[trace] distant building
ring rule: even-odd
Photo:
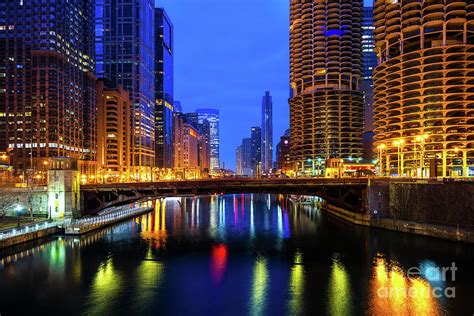
[[[273,134],[272,113],[272,109],[273,105],[272,102],[272,98],[270,92],[266,91],[262,99],[262,123],[261,127],[262,135],[261,153],[262,157],[261,159],[262,163],[262,172],[266,173],[270,172],[273,166]]]
[[[43,169],[45,164],[50,158],[65,156],[77,159],[77,167],[80,174],[94,175],[96,171],[96,126],[97,116],[95,104],[94,49],[94,0],[70,0],[68,1],[0,1],[0,152],[8,154],[10,164],[20,173],[30,170],[27,174],[32,178],[35,171]]]
[[[130,180],[130,148],[131,110],[129,93],[120,85],[116,88],[106,87],[103,80],[98,80],[97,85],[97,108],[98,112],[97,131],[97,143],[98,171],[97,176],[100,182],[122,182]]]
[[[236,167],[235,171],[237,176],[242,176],[243,174],[243,158],[242,145],[239,145],[236,149]]]
[[[173,62],[174,50],[174,40],[173,36],[174,32],[173,25],[169,17],[163,8],[156,8],[155,11],[155,166],[159,168],[171,168],[173,164],[173,131],[174,77],[174,66]]]
[[[196,112],[198,115],[198,122],[201,123],[205,120],[209,121],[210,127],[210,135],[211,157],[211,172],[217,174],[220,172],[219,147],[220,147],[219,132],[219,110],[215,109],[197,109]]]
[[[248,176],[252,176],[252,139],[250,138],[244,138],[242,141],[242,175]]]
[[[293,166],[291,162],[290,149],[290,132],[291,131],[287,130],[284,135],[280,137],[280,141],[277,145],[277,160],[276,169],[280,170],[280,172],[285,174],[289,173],[293,171]]]
[[[154,75],[155,63],[154,46],[155,42],[154,31],[154,0],[130,0],[126,1],[106,0],[95,0],[95,29],[96,73],[97,77],[109,79],[113,85],[122,84],[130,93],[132,109],[131,123],[132,153],[131,162],[134,167],[133,174],[136,179],[151,179],[151,169],[155,164],[155,79]]]
[[[251,130],[251,164],[252,174],[257,176],[261,174],[262,169],[261,168],[261,127],[252,127]]]
[[[198,131],[193,125],[186,120],[185,116],[179,113],[174,113],[174,133],[175,137],[174,146],[174,170],[177,177],[184,179],[197,178],[200,176],[199,155],[199,148]]]

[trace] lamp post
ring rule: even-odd
[[[383,151],[386,147],[386,145],[385,144],[381,144],[377,146],[378,152],[379,171],[379,176],[382,176],[383,174]]]
[[[403,164],[403,160],[402,147],[404,143],[404,139],[400,139],[393,142],[394,147],[395,146],[397,146],[397,173],[398,177],[402,176],[403,170],[404,169]]]
[[[417,169],[417,173],[416,171],[417,176],[419,176],[418,172],[418,168],[416,167],[417,163],[416,154],[417,156],[417,148],[416,146],[417,142],[420,143],[420,166],[419,168],[420,172],[420,176],[423,177],[424,170],[424,144],[426,140],[429,136],[425,132],[425,134],[417,136],[415,139],[414,144],[414,148],[415,162],[414,164]]]

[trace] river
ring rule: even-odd
[[[310,314],[350,315],[357,314],[380,315],[472,315],[474,311],[474,246],[431,238],[356,226],[339,221],[321,212],[319,206],[295,206],[286,196],[239,194],[165,199],[148,202],[154,206],[154,211],[136,218],[80,237],[54,236],[38,244],[23,245],[0,255],[0,315],[132,315],[287,315]]]

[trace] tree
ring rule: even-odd
[[[12,208],[17,202],[17,201],[13,196],[9,195],[7,195],[3,193],[3,194],[0,195],[0,218],[4,218],[7,213],[8,209]]]

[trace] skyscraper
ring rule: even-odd
[[[374,117],[375,145],[383,149],[382,168],[388,176],[392,174],[419,176],[471,176],[474,160],[474,1],[394,1],[376,0],[374,9],[376,49],[380,64],[376,68],[374,75]]]
[[[252,149],[252,139],[250,138],[246,138],[242,139],[242,175],[249,176],[253,175],[252,174],[252,155],[251,157]]]
[[[243,156],[242,145],[239,145],[236,149],[236,167],[235,171],[237,176],[239,176],[243,175]]]
[[[209,121],[210,127],[210,131],[211,153],[211,173],[219,173],[220,168],[219,151],[219,142],[220,144],[219,137],[219,110],[215,109],[197,109],[196,112],[198,115],[198,122],[201,124],[205,120]]]
[[[363,136],[364,154],[364,160],[371,160],[374,154],[373,149],[373,77],[373,72],[376,67],[378,62],[375,50],[375,42],[373,20],[373,7],[365,7],[364,11],[362,43],[363,69],[363,76],[361,84],[361,89],[364,95],[364,132]]]
[[[80,172],[85,175],[95,174],[96,146],[96,120],[93,31],[93,0],[71,0],[66,2],[60,1],[0,1],[0,152],[8,152],[12,165],[19,171],[43,169],[49,157],[66,156],[79,159]]]
[[[291,131],[287,130],[284,135],[280,137],[280,141],[277,145],[276,149],[277,153],[277,169],[278,169],[284,174],[290,173],[293,170],[291,162],[290,141],[290,132]]]
[[[265,174],[272,170],[273,164],[273,136],[272,113],[272,109],[273,105],[272,102],[272,98],[269,91],[266,91],[262,99],[262,127],[261,125],[262,133],[262,170]]]
[[[155,11],[155,166],[161,168],[171,168],[173,164],[172,153],[173,155],[173,115],[174,93],[173,86],[174,84],[173,71],[174,39],[173,37],[174,31],[172,22],[163,8],[156,8]]]
[[[136,178],[147,179],[151,176],[150,168],[155,164],[155,111],[154,44],[154,0],[131,0],[127,1],[105,0],[95,0],[95,23],[96,71],[97,77],[109,79],[113,85],[122,84],[130,93],[132,109],[132,116],[131,120],[132,154],[131,161],[134,168],[133,172]]]
[[[262,145],[261,138],[262,138],[261,127],[252,127],[251,130],[251,167],[253,175],[259,176],[261,173],[261,143]]]
[[[314,159],[342,158],[348,160],[362,157],[363,107],[363,96],[359,86],[362,73],[362,29],[363,7],[362,0],[338,0],[330,1],[292,0],[290,6],[290,85],[292,89],[292,97],[290,101],[290,120],[292,160],[303,164],[304,168],[311,169]]]

